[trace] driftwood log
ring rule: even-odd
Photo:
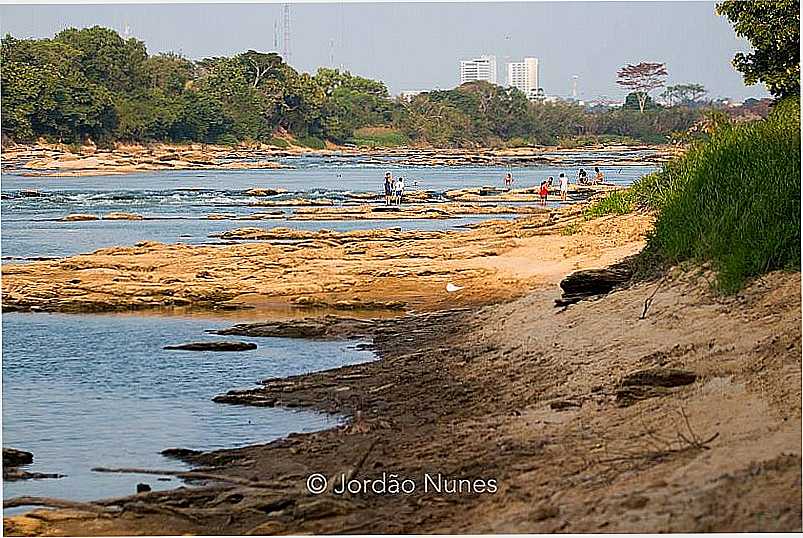
[[[624,285],[630,281],[633,275],[633,271],[627,260],[603,269],[593,269],[576,271],[568,275],[561,281],[562,297],[555,301],[556,306],[567,306],[585,299],[602,296],[609,293],[615,289]]]

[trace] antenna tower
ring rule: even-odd
[[[285,62],[289,64],[291,58],[290,41],[290,4],[284,4],[283,9],[283,53],[282,55]]]

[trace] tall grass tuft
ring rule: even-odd
[[[634,208],[634,193],[631,189],[612,191],[593,203],[584,210],[584,217],[586,220],[600,217],[611,214],[623,214],[630,213]]]
[[[717,273],[717,285],[723,292],[730,293],[739,290],[748,278],[776,269],[800,269],[800,187],[800,98],[791,98],[778,103],[766,120],[722,125],[706,140],[694,144],[685,155],[666,164],[661,171],[644,177],[633,186],[632,193],[639,205],[643,204],[657,211],[657,218],[645,255],[672,264],[685,260],[710,261]]]

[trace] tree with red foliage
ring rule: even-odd
[[[641,62],[635,65],[627,65],[621,68],[618,72],[617,84],[633,91],[637,95],[640,110],[643,114],[646,102],[650,91],[664,86],[667,74],[666,66],[662,63]]]

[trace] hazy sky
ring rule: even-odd
[[[644,60],[666,62],[669,74],[668,84],[692,82],[705,84],[712,97],[742,98],[767,95],[763,86],[746,87],[730,63],[735,52],[750,50],[747,42],[736,37],[727,19],[714,14],[714,2],[556,2],[474,3],[333,3],[291,5],[290,12],[291,64],[299,70],[314,72],[319,66],[333,65],[385,82],[393,94],[406,89],[451,88],[459,83],[458,60],[488,53],[497,56],[500,83],[506,82],[506,62],[532,55],[540,59],[541,84],[548,94],[569,95],[572,75],[579,75],[579,94],[583,98],[624,96],[624,92],[614,83],[619,66]],[[279,28],[278,44],[281,51],[282,4],[0,5],[0,31],[19,37],[47,37],[65,27],[108,26],[122,32],[128,26],[132,35],[146,42],[149,52],[175,51],[193,59],[219,55],[229,55],[249,49],[274,51],[275,27]]]

